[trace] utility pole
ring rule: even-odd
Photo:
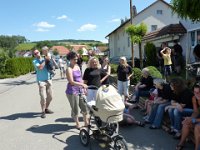
[[[130,0],[130,22],[132,26],[133,24],[133,9],[132,0]],[[132,61],[132,67],[136,66],[135,65],[134,60],[134,52],[133,43],[132,40],[130,45],[131,45]],[[131,41],[131,38],[130,39]]]

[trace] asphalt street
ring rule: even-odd
[[[49,108],[54,111],[54,114],[50,114],[44,119],[40,118],[40,101],[37,84],[35,81],[35,74],[27,74],[14,79],[6,79],[0,80],[0,146],[0,150],[76,150],[83,150],[90,149],[89,147],[83,147],[80,142],[79,137],[79,130],[75,129],[75,124],[70,116],[70,107],[65,92],[67,81],[66,79],[60,79],[59,71],[58,69],[56,75],[53,81],[53,100]],[[122,134],[127,142],[130,150],[169,150],[174,149],[178,141],[172,138],[172,136],[168,134],[161,129],[155,130],[150,130],[148,124],[144,128],[132,125],[134,126],[120,128],[120,134]],[[91,141],[91,149],[98,150],[107,149],[109,148],[102,148],[97,141]],[[135,109],[132,113],[137,119],[142,120],[141,112]],[[186,150],[193,149],[192,144],[187,144]]]

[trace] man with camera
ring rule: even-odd
[[[52,102],[52,80],[49,71],[47,70],[47,66],[45,58],[41,57],[40,51],[38,50],[34,50],[34,54],[33,52],[35,59],[33,60],[33,64],[35,68],[36,72],[36,76],[39,89],[40,98],[41,98],[40,102],[42,111],[41,118],[46,118],[46,114],[49,114],[54,113],[49,109],[47,108],[49,107],[51,100]]]

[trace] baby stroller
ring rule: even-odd
[[[89,126],[86,128],[82,128],[80,131],[80,135],[79,133],[80,140],[83,146],[88,146],[89,143],[91,143],[90,140],[92,138],[99,141],[106,143],[106,144],[115,150],[128,150],[127,144],[125,140],[122,136],[118,134],[119,127],[118,122],[119,122],[124,119],[123,118],[123,112],[125,107],[121,97],[113,86],[109,85],[103,85],[98,89],[95,102],[87,102],[87,105],[90,111],[90,117]]]

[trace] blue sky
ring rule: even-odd
[[[130,18],[129,5],[129,0],[1,0],[0,11],[0,35],[18,35],[25,36],[29,41],[52,40],[73,39],[96,40],[106,42],[105,36],[108,34],[120,25],[120,19],[125,17]],[[132,0],[133,5],[135,5],[138,12],[149,6],[152,3],[156,0]],[[170,2],[170,0],[166,0],[166,2]]]

